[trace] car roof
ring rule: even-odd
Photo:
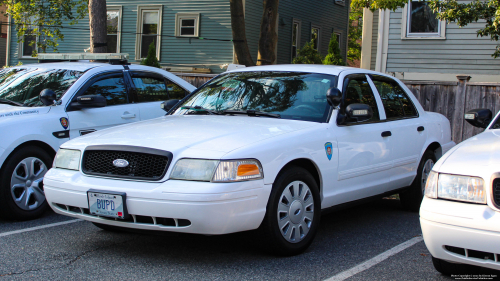
[[[57,62],[55,63],[41,63],[27,64],[14,67],[15,68],[27,68],[25,67],[31,68],[54,69],[62,69],[80,71],[84,72],[95,67],[110,66],[110,64],[104,63],[81,62]]]
[[[296,72],[300,72],[317,73],[324,74],[339,75],[343,71],[351,69],[356,69],[356,68],[340,66],[328,65],[303,64],[291,64],[285,65],[287,64],[281,65],[278,64],[276,65],[256,66],[236,69],[228,72],[237,72],[260,71],[277,71]]]

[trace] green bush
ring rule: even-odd
[[[156,56],[156,50],[154,42],[149,45],[148,53],[147,57],[144,59],[142,59],[140,64],[143,65],[150,66],[154,67],[161,68],[161,67]]]
[[[345,64],[341,55],[339,45],[336,34],[334,33],[331,38],[329,44],[328,53],[323,62],[324,65],[345,65]]]
[[[293,59],[292,63],[295,64],[322,64],[322,58],[318,51],[313,48],[313,41],[310,42],[305,44],[301,50],[300,48],[297,52],[297,56]]]

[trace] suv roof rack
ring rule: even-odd
[[[39,63],[62,62],[62,61],[77,62],[88,62],[88,61],[108,63],[112,65],[130,65],[129,61],[128,63],[129,54],[125,53],[39,53],[38,56]]]

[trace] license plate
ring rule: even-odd
[[[98,191],[89,190],[87,193],[88,197],[89,211],[91,215],[101,216],[114,218],[125,219],[127,216],[126,203],[126,194],[122,193],[102,191]]]

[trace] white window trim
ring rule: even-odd
[[[292,22],[292,35],[291,39],[293,40],[293,26],[296,24],[298,24],[297,32],[296,37],[296,54],[294,55],[297,55],[298,51],[300,48],[301,36],[300,38],[301,32],[301,20],[297,19],[294,18]],[[291,60],[293,60],[293,47],[292,43],[290,47],[291,49]]]
[[[318,36],[317,51],[320,52],[321,48],[321,27],[317,25],[312,24],[311,26],[310,33],[310,40],[312,40],[312,29],[318,29]]]
[[[23,41],[19,42],[19,46],[18,50],[19,50],[18,54],[18,58],[23,59],[33,59],[33,60],[37,59],[36,57],[28,56],[24,56],[24,39],[23,37]],[[37,34],[36,37],[34,47],[38,50],[37,44],[39,40],[39,36]]]
[[[190,38],[199,37],[200,23],[200,13],[176,13],[175,16],[175,36],[178,37],[186,37]],[[195,30],[194,35],[181,35],[181,23],[180,25],[182,19],[194,19],[195,21]]]
[[[105,7],[107,8],[107,12],[113,12],[117,11],[119,14],[118,22],[117,39],[117,45],[116,52],[119,53],[120,53],[121,47],[121,41],[122,23],[122,10],[123,10],[121,5],[112,5]]]
[[[162,26],[162,15],[163,5],[138,5],[137,8],[137,17],[136,30],[137,34],[136,39],[135,55],[135,59],[140,61],[142,59],[141,57],[142,27],[143,29],[142,20],[142,16],[144,11],[157,11],[159,14],[158,33],[157,44],[156,48],[157,56],[158,61],[160,61],[161,38]]]
[[[342,38],[343,32],[340,30],[336,30],[334,29],[332,33],[336,34],[338,37],[338,42],[340,50],[342,51]]]
[[[408,16],[409,8],[409,1],[403,9],[402,15],[401,26],[401,39],[407,40],[422,39],[429,40],[427,39],[434,40],[445,40],[446,38],[445,34],[446,30],[446,21],[439,20],[438,30],[439,29],[438,33],[433,33],[409,34],[409,23],[410,17]]]

